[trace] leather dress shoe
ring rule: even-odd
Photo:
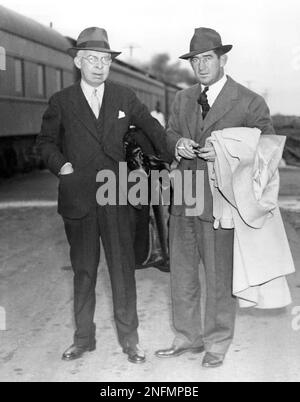
[[[145,354],[143,350],[137,345],[133,346],[129,346],[123,349],[123,352],[128,355],[128,361],[135,364],[140,364],[145,362],[146,360]]]
[[[91,352],[95,350],[96,348],[96,343],[94,343],[86,346],[82,346],[72,345],[64,352],[62,356],[62,360],[67,361],[69,361],[77,359],[81,357],[86,352]]]
[[[224,358],[225,356],[222,354],[207,352],[204,357],[202,364],[203,367],[206,368],[214,368],[219,367],[223,364]]]
[[[155,352],[155,356],[159,358],[164,358],[177,357],[185,353],[189,352],[195,354],[201,353],[205,351],[204,346],[196,347],[190,347],[192,346],[186,347],[180,347],[172,346],[171,348],[159,350]]]

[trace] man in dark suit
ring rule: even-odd
[[[208,178],[207,161],[214,161],[216,156],[213,147],[205,147],[206,140],[213,131],[233,127],[257,127],[265,134],[274,134],[268,107],[262,97],[239,84],[223,73],[227,58],[227,53],[232,49],[231,45],[224,46],[220,36],[216,31],[206,28],[197,28],[190,44],[190,52],[180,58],[189,60],[199,84],[178,93],[175,99],[167,133],[168,146],[180,161],[179,168],[182,173],[186,170],[192,170],[194,176],[197,171],[204,171],[204,210],[197,216],[191,216],[186,205],[173,206],[171,210],[170,231],[170,245],[173,321],[177,334],[171,348],[156,351],[157,357],[174,357],[187,352],[197,353],[206,352],[202,363],[203,367],[217,367],[223,364],[224,358],[233,338],[236,309],[236,302],[232,295],[233,247],[234,230],[213,229],[213,203]],[[204,321],[202,326],[201,307],[201,287],[206,288],[206,302]],[[199,264],[201,258],[205,271],[205,286],[200,286],[199,273]]]
[[[135,217],[134,208],[130,205],[98,205],[96,201],[97,186],[96,179],[97,172],[108,169],[113,172],[118,180],[119,162],[124,161],[123,138],[131,124],[142,129],[152,143],[158,155],[166,151],[166,137],[163,129],[131,90],[126,87],[107,81],[112,60],[121,53],[110,49],[106,31],[101,28],[88,28],[79,35],[76,47],[69,50],[76,66],[81,72],[81,82],[63,90],[52,97],[43,119],[42,127],[38,142],[45,164],[54,174],[59,176],[59,188],[58,211],[63,217],[66,233],[70,246],[70,255],[74,276],[74,308],[76,329],[72,346],[63,353],[63,360],[73,360],[81,357],[83,353],[94,350],[96,346],[94,317],[95,307],[95,290],[100,253],[100,236],[103,243],[111,281],[115,321],[119,341],[130,362],[142,364],[145,360],[144,352],[138,347],[138,320],[136,303],[135,265],[133,244],[135,236]]]

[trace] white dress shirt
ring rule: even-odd
[[[224,74],[222,78],[218,81],[210,86],[209,85],[209,89],[207,93],[208,102],[211,108],[225,85],[227,81],[227,76]],[[202,91],[204,88],[205,87],[202,87]]]
[[[97,90],[97,96],[101,107],[102,103],[104,93],[105,85],[104,83],[102,84],[98,87],[93,87],[91,86],[82,79],[80,85],[86,99],[90,107],[92,108],[92,95],[95,89]]]

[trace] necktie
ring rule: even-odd
[[[207,93],[209,89],[209,87],[205,87],[205,88],[201,93],[197,101],[200,106],[201,104],[202,110],[202,116],[204,120],[206,116],[210,109],[210,106],[208,102]]]
[[[99,116],[100,109],[101,107],[100,102],[97,95],[97,89],[94,89],[92,94],[91,101],[91,106],[92,110],[96,117],[97,119]]]

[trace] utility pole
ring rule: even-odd
[[[131,43],[131,44],[128,45],[123,48],[125,49],[129,49],[130,57],[131,60],[133,57],[133,53],[134,49],[136,49],[140,47],[140,46]]]

